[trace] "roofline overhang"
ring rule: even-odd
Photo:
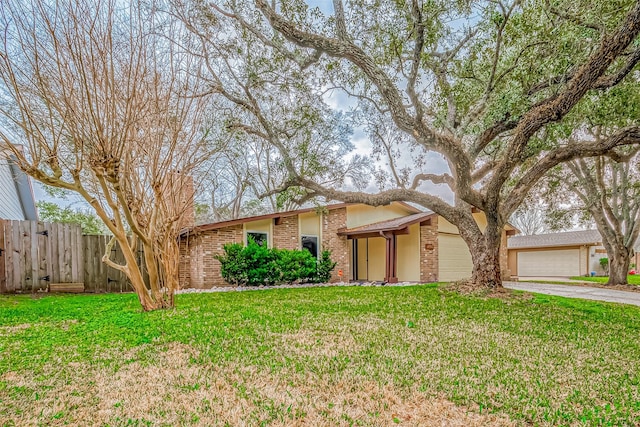
[[[373,228],[363,228],[366,227],[370,227],[376,224],[376,223],[364,225],[362,229],[349,229],[343,228],[338,230],[337,234],[341,236],[345,236],[349,239],[360,238],[382,237],[382,233],[389,233],[398,235],[409,234],[409,227],[417,223],[422,223],[430,220],[438,214],[425,212],[425,216],[420,216],[411,221],[392,227],[380,227],[379,229]],[[387,221],[382,221],[378,223],[389,222]]]
[[[299,209],[291,211],[279,212],[230,220],[212,223],[186,228],[180,231],[180,236],[195,233],[219,229],[249,222],[258,221],[268,219],[276,219],[277,222],[280,218],[283,218],[316,211],[319,209],[333,210],[361,204],[366,205],[362,203],[337,203],[324,206]],[[414,214],[421,213],[422,211],[402,201],[395,201],[388,204],[390,205],[394,203],[401,205],[401,206]]]
[[[338,230],[337,234],[341,236],[345,236],[349,239],[368,238],[372,238],[379,237],[388,238],[384,233],[389,233],[393,235],[405,235],[410,234],[409,225],[405,225],[405,226],[397,228],[374,231],[349,232],[348,230]]]
[[[603,246],[602,242],[587,242],[585,243],[572,243],[553,245],[536,245],[532,246],[512,247],[507,247],[508,250],[531,249],[537,249],[558,248],[567,247],[586,246],[590,247],[591,246]]]

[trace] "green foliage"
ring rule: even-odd
[[[245,284],[247,281],[247,272],[248,270],[245,258],[243,252],[243,244],[235,243],[224,244],[224,254],[217,254],[213,256],[221,263],[221,276],[229,283],[237,286]]]
[[[240,252],[240,256],[246,264],[246,272],[247,280],[246,285],[252,286],[267,285],[274,284],[278,275],[275,263],[276,254],[265,245],[259,245],[250,238],[249,244]]]
[[[609,262],[608,258],[604,257],[599,259],[600,266],[606,271],[608,270]]]
[[[335,267],[337,263],[331,260],[331,253],[327,250],[323,250],[321,254],[321,258],[318,262],[317,273],[314,281],[318,283],[328,282],[331,276],[331,272]]]
[[[100,218],[89,210],[73,209],[69,207],[62,207],[54,203],[40,200],[37,204],[39,217],[43,221],[56,223],[79,224],[82,228],[84,234],[108,234],[108,229]]]
[[[280,277],[278,281],[289,283],[300,281],[310,281],[316,276],[316,272],[318,267],[318,263],[311,253],[305,249],[301,250],[273,249],[275,256],[275,265]]]
[[[224,253],[213,255],[221,264],[221,274],[225,281],[235,286],[250,286],[271,285],[279,283],[312,282],[316,283],[327,282],[336,263],[331,260],[329,251],[323,251],[319,262],[308,250],[269,249],[264,245],[258,245],[251,239],[246,247],[238,243],[224,244]]]

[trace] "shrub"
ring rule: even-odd
[[[329,251],[323,251],[319,261],[307,250],[270,249],[265,246],[260,246],[251,239],[246,247],[237,243],[223,245],[224,253],[213,255],[221,264],[221,274],[225,281],[236,286],[248,286],[271,285],[278,283],[311,282],[318,283],[328,281],[336,264],[331,260]]]
[[[332,261],[330,257],[331,254],[329,250],[322,250],[321,257],[317,264],[317,269],[315,277],[313,279],[313,283],[324,283],[329,281],[331,277],[331,272],[335,267],[337,263]]]
[[[599,261],[600,265],[605,272],[608,272],[609,262],[608,258],[600,258]]]
[[[221,263],[221,274],[225,281],[233,285],[239,286],[247,283],[248,277],[248,268],[243,245],[238,243],[231,243],[223,245],[224,254],[217,254],[213,256]]]
[[[280,274],[279,281],[289,283],[299,281],[304,282],[312,280],[315,276],[317,271],[317,261],[307,249],[299,250],[274,249],[276,266]]]
[[[275,264],[276,259],[274,252],[264,245],[260,245],[251,240],[243,250],[243,252],[246,264],[247,286],[271,285],[277,281],[277,267]]]

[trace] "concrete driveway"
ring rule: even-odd
[[[551,284],[520,282],[504,282],[504,287],[512,289],[550,295],[561,296],[571,298],[580,298],[584,299],[620,303],[640,306],[640,293],[583,286]]]

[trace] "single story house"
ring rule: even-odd
[[[214,259],[214,254],[223,252],[223,245],[231,242],[246,243],[249,236],[272,247],[291,249],[306,248],[316,256],[325,248],[331,251],[331,258],[338,263],[332,274],[332,281],[382,281],[391,283],[400,281],[417,282],[452,281],[470,277],[472,268],[470,252],[455,226],[433,212],[424,212],[406,203],[394,202],[385,206],[374,207],[362,204],[335,204],[320,208],[309,208],[250,217],[196,226],[182,233],[181,244],[180,278],[183,287],[204,288],[226,285],[220,274],[220,263]],[[503,234],[503,275],[508,278],[506,242],[508,235],[515,234],[515,228],[508,226]],[[472,213],[481,228],[487,224],[482,212]]]
[[[508,239],[508,266],[512,276],[522,277],[533,276],[551,276],[566,277],[588,275],[593,271],[600,275],[604,273],[599,260],[607,257],[607,253],[602,243],[602,239],[598,230],[575,231],[523,236],[515,236]]]

